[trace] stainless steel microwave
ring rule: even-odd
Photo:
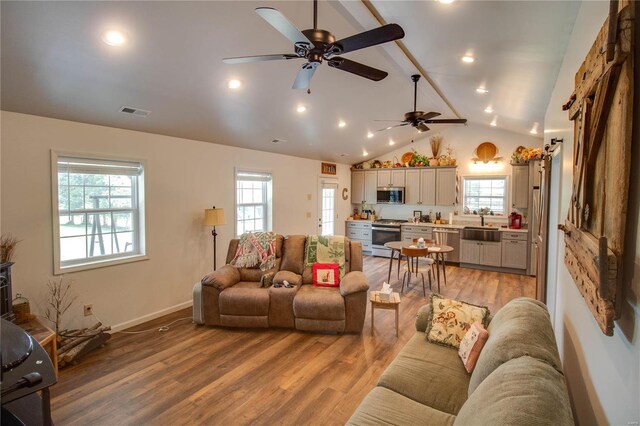
[[[404,204],[405,187],[377,187],[377,198],[376,200],[377,204]]]

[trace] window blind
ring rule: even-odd
[[[252,181],[267,182],[271,181],[272,177],[271,173],[259,172],[254,172],[238,171],[236,175],[236,179],[242,181]]]
[[[58,173],[65,173],[93,174],[110,175],[116,175],[139,176],[142,172],[143,168],[141,163],[137,162],[118,161],[110,160],[103,160],[72,157],[58,157]]]

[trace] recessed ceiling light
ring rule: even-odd
[[[342,120],[341,119],[338,123],[338,127],[343,128],[346,126],[346,122]]]
[[[342,153],[341,152],[340,157],[346,157],[350,155],[347,153]]]
[[[388,145],[392,146],[395,145],[395,140],[394,142],[391,138],[388,143]]]
[[[393,126],[389,126],[385,129],[388,130],[389,130],[393,128]]]
[[[474,56],[466,55],[462,57],[461,60],[466,63],[473,63],[475,60]]]
[[[103,42],[111,46],[119,46],[125,43],[126,39],[123,33],[113,30],[111,30],[104,33],[102,37]]]
[[[299,105],[296,110],[299,113],[304,113],[306,110],[307,109],[306,106],[302,105]]]
[[[484,110],[485,113],[490,113],[494,112],[493,108],[491,106],[487,106]]]
[[[478,93],[485,94],[489,92],[486,88],[482,87],[480,87],[476,89],[477,94]]]
[[[456,0],[436,0],[439,2],[443,4],[450,4],[454,2]]]
[[[495,116],[491,122],[490,125],[494,127],[498,126],[497,125],[497,116]]]
[[[363,156],[365,157],[369,155],[368,152],[364,151],[363,152]]]
[[[236,79],[231,79],[233,80],[229,80],[227,85],[229,89],[237,89],[241,87],[242,86],[242,82],[241,81]]]
[[[538,133],[538,129],[539,123],[537,122],[535,122],[531,130],[530,131],[531,134],[536,134]]]
[[[367,134],[367,138],[373,138],[374,134],[373,133],[369,131]]]

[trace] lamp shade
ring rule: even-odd
[[[220,208],[213,208],[211,209],[205,209],[204,225],[209,226],[213,226],[224,225],[225,223],[224,209]]]

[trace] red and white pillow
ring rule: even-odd
[[[323,287],[339,287],[340,283],[339,269],[339,265],[336,263],[313,263],[312,268],[312,273],[313,285]]]
[[[463,338],[460,344],[458,353],[464,365],[467,372],[471,373],[475,367],[477,361],[481,351],[485,344],[488,337],[488,333],[481,323],[477,322],[474,322]]]

